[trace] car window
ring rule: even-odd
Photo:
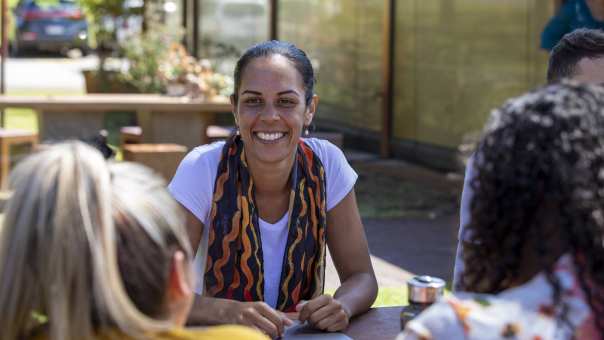
[[[77,7],[77,3],[73,0],[37,0],[33,1],[27,1],[30,3],[29,6],[37,7],[44,10],[47,9],[64,8],[68,8]]]

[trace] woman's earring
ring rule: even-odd
[[[307,136],[309,136],[309,132],[308,127],[305,127],[304,131],[304,135]]]
[[[240,135],[240,131],[239,128],[237,128],[235,133],[236,135]]]

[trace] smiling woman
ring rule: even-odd
[[[227,141],[197,147],[184,159],[170,185],[171,194],[189,211],[188,229],[193,248],[203,250],[196,253],[196,264],[200,285],[197,289],[198,296],[189,319],[190,323],[239,323],[254,326],[273,336],[279,336],[294,317],[308,322],[317,328],[330,331],[345,330],[351,317],[367,310],[375,299],[377,286],[370,260],[367,243],[355,200],[354,187],[357,176],[339,149],[327,141],[300,137],[314,117],[319,99],[313,92],[315,80],[312,65],[304,52],[290,43],[271,41],[250,47],[238,61],[235,71],[235,87],[231,101],[239,133]],[[330,250],[342,284],[333,296],[323,295],[326,246]]]

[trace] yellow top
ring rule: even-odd
[[[159,334],[153,339],[158,340],[219,340],[239,339],[256,340],[268,340],[269,338],[260,332],[247,327],[231,325],[226,325],[222,326],[214,326],[203,329],[176,329],[166,333]]]
[[[246,327],[233,325],[226,325],[222,326],[214,326],[202,329],[179,328],[169,331],[145,336],[146,339],[155,340],[236,340],[242,339],[251,340],[269,340],[269,338],[258,331]],[[118,330],[105,330],[100,332],[95,338],[99,340],[113,340],[118,339],[122,340],[133,339]],[[37,340],[43,340],[48,338],[46,334],[35,338]]]

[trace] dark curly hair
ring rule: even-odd
[[[462,288],[468,291],[494,294],[527,281],[537,272],[527,273],[527,263],[544,274],[553,288],[559,326],[572,328],[566,317],[567,308],[561,300],[561,286],[553,272],[553,266],[562,254],[572,255],[578,277],[593,313],[600,333],[604,333],[604,87],[565,82],[539,89],[506,102],[501,108],[493,111],[475,155],[474,169],[476,175],[471,183],[474,195],[471,205],[471,221],[466,227],[464,238],[467,242],[464,252],[465,271],[461,279]]]

